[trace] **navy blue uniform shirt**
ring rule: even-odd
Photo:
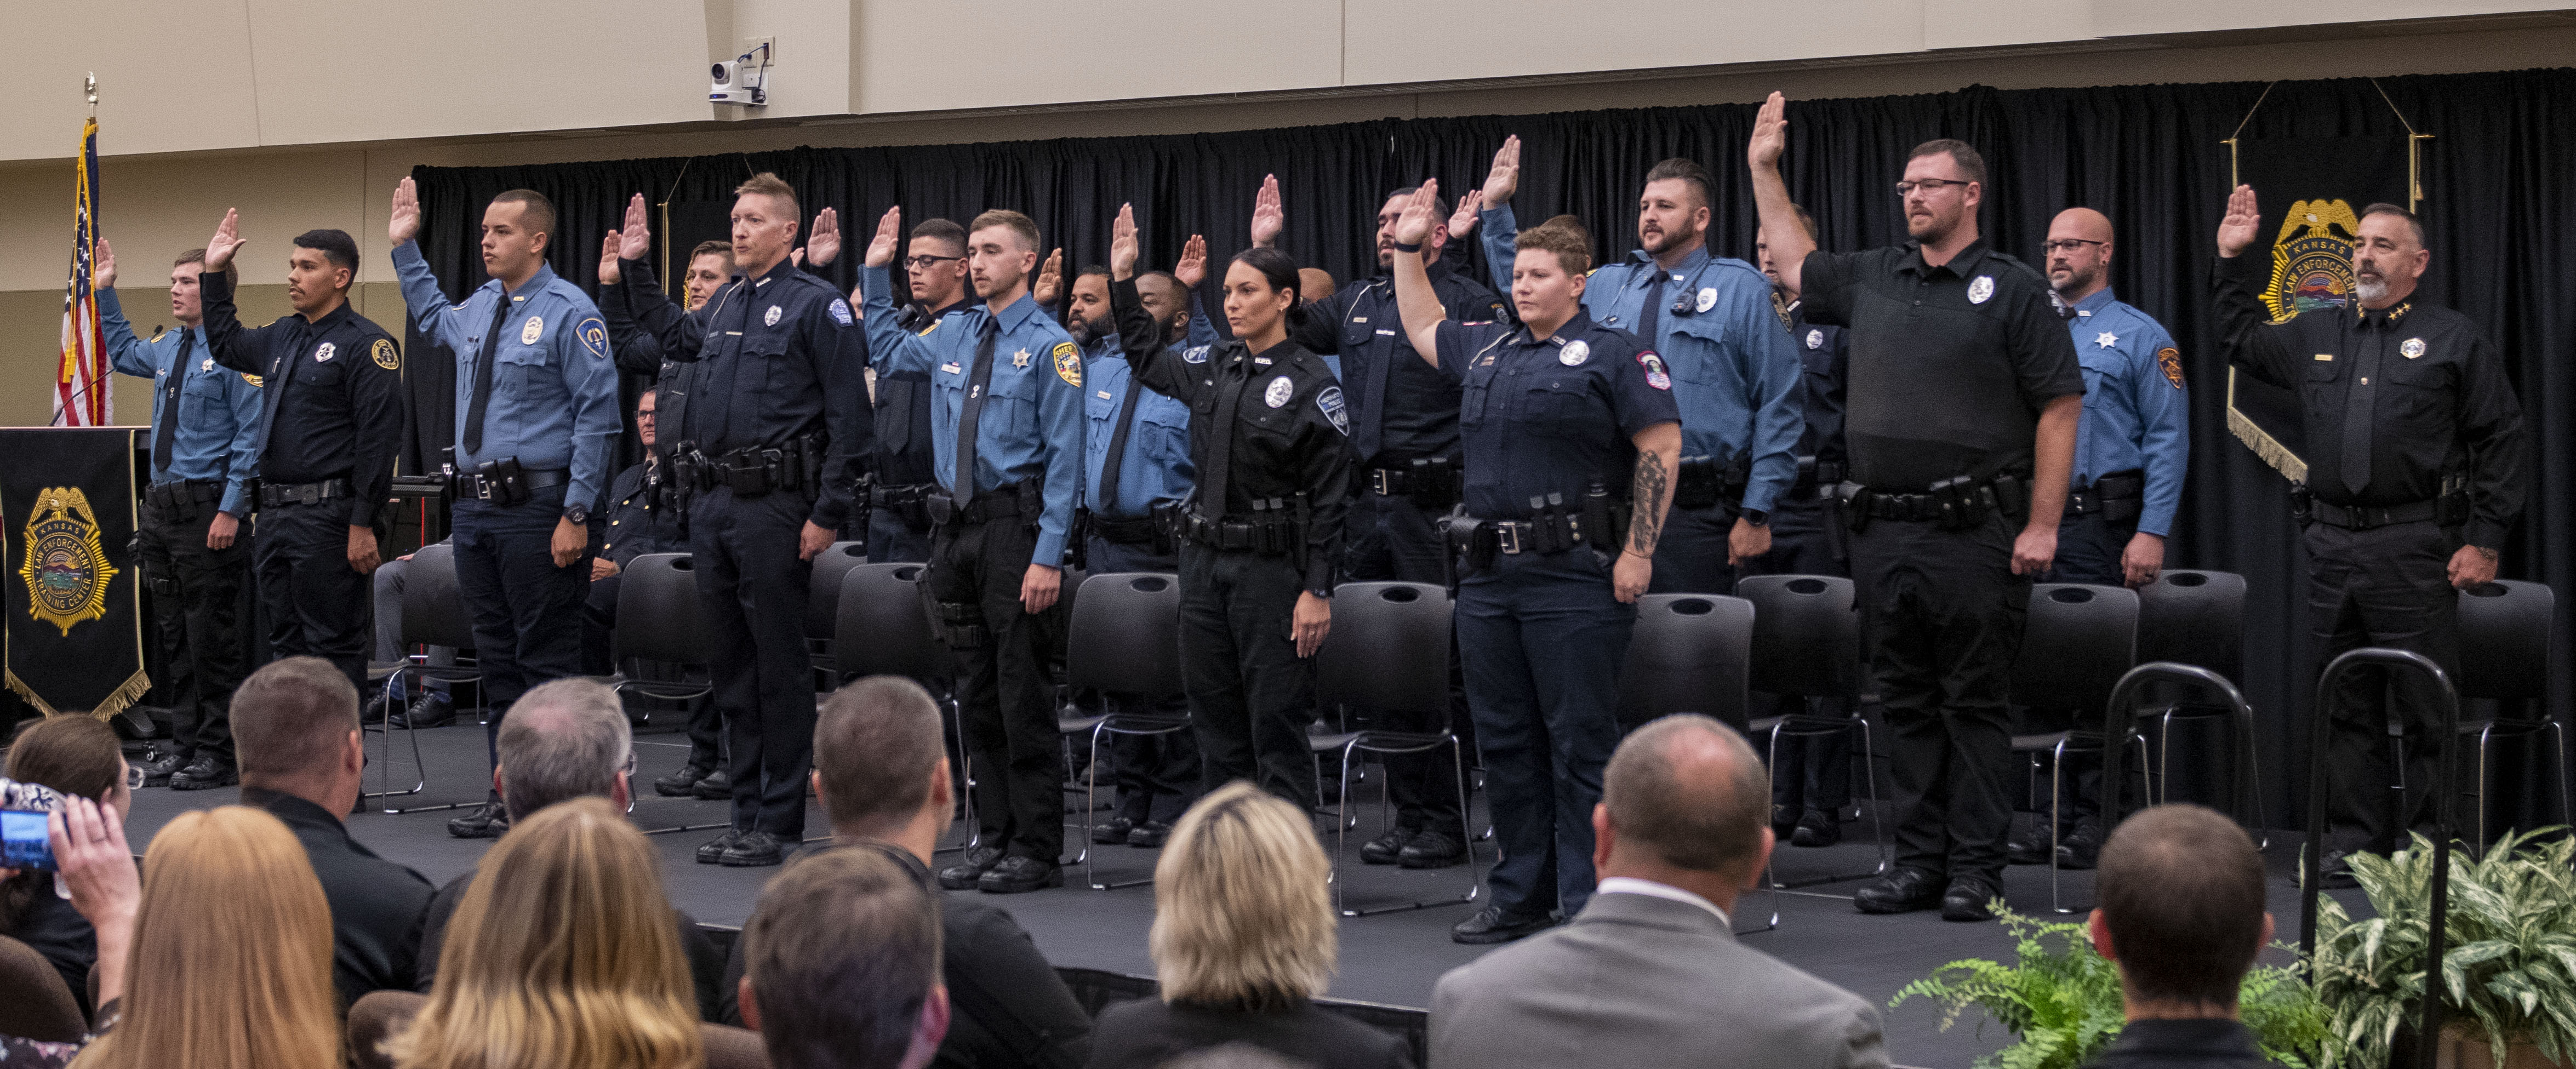
[[[1465,449],[1465,504],[1470,514],[1483,519],[1516,519],[1531,516],[1530,499],[1558,493],[1569,510],[1580,510],[1583,496],[1597,483],[1624,500],[1637,463],[1633,436],[1655,424],[1680,421],[1669,372],[1659,356],[1626,331],[1601,326],[1580,310],[1552,336],[1539,340],[1518,324],[1441,322],[1437,329],[1440,370],[1462,382],[1461,428]]]

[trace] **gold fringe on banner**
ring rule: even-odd
[[[86,715],[105,720],[126,710],[149,692],[152,684],[147,674],[139,669],[124,683],[106,697],[98,706],[86,711]],[[7,689],[29,703],[45,716],[63,715],[64,711],[55,709],[12,671],[6,673],[5,684]]]
[[[2267,464],[2294,482],[2304,483],[2309,472],[2305,462],[2236,407],[2234,394],[2238,369],[2231,367],[2229,371],[2226,411],[2228,428],[2237,438]]]

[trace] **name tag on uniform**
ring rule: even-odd
[[[961,365],[955,362],[951,362],[940,366],[940,372],[948,374],[957,374],[961,372]]]
[[[1396,331],[1389,329],[1385,329],[1381,328],[1374,331],[1377,336],[1394,336]]]
[[[2330,353],[2318,353],[2313,356],[2314,361],[2329,362],[2334,359],[2334,355]]]
[[[1095,392],[1100,399],[1107,400],[1112,400],[1113,398],[1110,392],[1104,390]]]

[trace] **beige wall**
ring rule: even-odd
[[[42,426],[50,423],[52,392],[48,385],[56,367],[63,299],[59,283],[50,291],[0,291],[0,385],[0,426]],[[167,265],[173,255],[157,254],[120,263],[120,271],[144,286],[117,286],[119,300],[138,335],[149,338],[155,327],[176,326],[168,306]],[[139,426],[148,425],[152,401],[150,380],[116,374],[111,397],[115,424]],[[262,325],[291,312],[284,283],[242,286],[237,296],[242,321]],[[400,334],[401,296],[393,282],[361,285],[353,296],[354,307]]]

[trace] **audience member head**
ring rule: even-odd
[[[1781,284],[1781,276],[1777,262],[1771,254],[1767,241],[1761,237],[1757,229],[1755,248],[1757,266],[1776,288]],[[1812,216],[1804,207],[1792,203],[1791,209],[1803,233],[1811,243],[1819,241],[1816,226]]]
[[[1299,270],[1301,300],[1309,304],[1317,304],[1330,299],[1337,291],[1337,283],[1331,273],[1320,268],[1304,267]]]
[[[926,309],[935,311],[956,303],[965,297],[968,275],[966,230],[955,222],[942,218],[930,218],[915,226],[910,233],[910,243],[905,263],[911,299]]]
[[[1293,323],[1291,313],[1299,307],[1298,266],[1287,254],[1274,248],[1254,247],[1234,256],[1223,279],[1224,295],[1223,309],[1234,337],[1244,340],[1256,352],[1268,349],[1284,339]]]
[[[1016,299],[1022,293],[1032,271],[1036,268],[1041,234],[1033,220],[1020,212],[993,208],[978,215],[969,230],[967,256],[968,271],[976,296],[998,307]]]
[[[658,425],[659,389],[647,388],[640,391],[636,407],[636,418],[640,445],[646,449],[648,457],[655,455],[652,451],[659,443]]]
[[[735,270],[732,244],[728,241],[708,240],[700,243],[692,250],[684,276],[685,296],[684,310],[696,311],[713,297],[714,293],[730,280]]]
[[[176,1065],[196,1069],[339,1069],[342,1063],[341,1030],[332,982],[333,924],[328,904],[299,841],[276,816],[240,805],[180,814],[154,837],[142,863],[142,893],[120,1023],[85,1050],[74,1064],[82,1069],[139,1069]]]
[[[1672,158],[1658,162],[1647,172],[1639,203],[1638,235],[1644,251],[1660,259],[1677,259],[1702,243],[1710,219],[1713,202],[1712,179],[1707,169],[1693,160]]]
[[[1519,315],[1537,337],[1546,337],[1568,321],[1577,309],[1588,282],[1589,253],[1575,233],[1563,228],[1543,226],[1519,233],[1515,240],[1511,298]]]
[[[800,227],[800,207],[792,187],[772,172],[759,172],[736,188],[736,200],[730,214],[732,251],[737,270],[751,276],[762,276],[788,257]]]
[[[113,808],[120,824],[130,808],[128,769],[116,731],[103,721],[84,715],[59,715],[26,721],[19,726],[6,754],[5,776],[12,781],[42,785],[68,797],[83,797]],[[54,894],[54,878],[51,872],[28,870],[0,883],[0,933],[15,933],[23,915],[38,894]]]
[[[1956,240],[1962,245],[1977,235],[1977,211],[1982,199],[1985,167],[1981,154],[1967,143],[1953,139],[1938,139],[1917,145],[1909,155],[1902,180],[1906,190],[1900,199],[1910,237],[1927,246],[1943,245]]]
[[[1769,822],[1770,791],[1766,772],[1749,745],[1732,727],[1697,713],[1661,717],[1634,732],[1618,746],[1605,772],[1603,801],[1594,810],[1595,868],[1602,878],[1625,875],[1691,891],[1724,909],[1762,873],[1775,841]]]
[[[1068,329],[1078,343],[1086,344],[1100,338],[1115,336],[1116,330],[1111,313],[1109,289],[1112,277],[1108,268],[1099,266],[1085,266],[1078,271],[1070,288],[1067,310]]]
[[[244,787],[288,794],[316,804],[337,816],[349,813],[356,803],[365,763],[355,688],[335,665],[314,656],[296,656],[277,660],[252,673],[234,693],[230,717]]]
[[[385,1042],[384,1050],[402,1069],[696,1069],[704,1058],[696,998],[652,848],[642,833],[602,798],[584,797],[547,807],[520,821],[487,853],[447,929],[428,1002],[406,1027]]]
[[[606,798],[619,812],[630,808],[633,755],[630,726],[615,691],[587,678],[565,678],[538,685],[512,704],[498,731],[495,788],[501,793],[513,825],[555,802],[586,796]]]
[[[1383,271],[1392,271],[1396,225],[1419,186],[1409,186],[1389,192],[1377,216],[1376,247],[1378,267]],[[1421,251],[1426,266],[1437,261],[1449,237],[1448,224],[1451,209],[1445,197],[1435,196],[1432,201],[1432,226],[1421,242]]]
[[[303,233],[293,239],[289,262],[288,293],[292,309],[309,320],[317,320],[329,314],[343,302],[354,280],[358,264],[357,244],[346,232],[336,229],[318,229]]]
[[[2355,291],[2365,308],[2378,311],[2410,298],[2429,263],[2424,227],[2418,215],[2395,204],[2375,203],[2364,207],[2351,256],[2355,279]]]
[[[183,253],[175,260],[171,274],[171,309],[173,315],[183,327],[194,327],[202,322],[201,276],[204,269],[206,249],[196,248]],[[229,261],[220,273],[237,282],[237,264]]]
[[[1337,963],[1337,927],[1327,887],[1331,868],[1304,814],[1295,806],[1238,779],[1201,798],[1177,822],[1154,871],[1156,912],[1148,940],[1165,1002],[1229,1010],[1255,1011],[1285,1008],[1323,994]]]
[[[954,798],[937,701],[915,682],[898,676],[881,675],[862,678],[840,687],[825,700],[817,716],[813,752],[815,791],[837,840],[873,840],[904,846],[927,864],[940,832],[948,825]]]
[[[1159,323],[1164,324],[1166,341],[1175,343],[1186,337],[1189,324],[1190,294],[1169,271],[1145,271],[1135,278],[1140,304]]]
[[[2265,867],[2251,839],[2229,818],[2197,805],[2169,804],[2144,809],[2120,823],[2100,850],[2096,881],[2098,903],[2089,920],[2096,951],[2115,962],[2121,972],[2128,1018],[2235,1018],[2242,978],[2274,931],[2266,908]]]
[[[949,1026],[949,999],[941,979],[941,929],[938,899],[924,881],[881,846],[862,843],[800,855],[768,883],[743,933],[745,969],[738,996],[745,1024],[762,1033],[772,1069],[919,1069],[933,1058]]]

